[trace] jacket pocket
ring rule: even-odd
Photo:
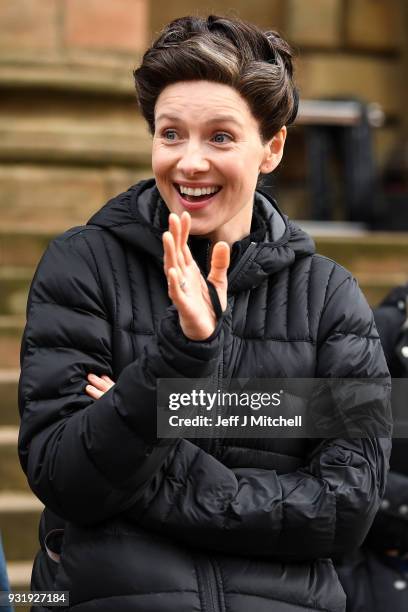
[[[46,555],[46,560],[53,574],[54,579],[53,581],[52,590],[59,591],[69,590],[64,583],[67,581],[64,576],[63,561],[63,554],[65,535],[66,537],[65,529],[60,528],[56,528],[47,533],[44,539],[44,543]]]
[[[64,529],[53,529],[47,533],[44,539],[44,544],[47,555],[49,559],[58,564],[60,563],[63,541],[64,533]]]

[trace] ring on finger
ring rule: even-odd
[[[186,284],[186,280],[184,278],[179,284],[180,289],[184,290]]]

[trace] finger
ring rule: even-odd
[[[171,266],[170,264],[171,256],[169,253],[169,249],[171,249],[171,244],[169,247],[168,241],[168,237],[163,236],[163,250],[164,254],[163,259],[163,266],[165,274],[167,277],[168,270]]]
[[[180,220],[179,216],[174,213],[170,213],[169,218],[169,231],[172,233],[174,240],[176,251],[179,251],[180,247],[181,230],[180,227]]]
[[[181,230],[181,239],[180,237],[181,247],[182,247],[186,244],[188,239],[191,225],[191,218],[190,214],[186,211],[184,211],[181,216],[180,220]]]
[[[173,267],[177,267],[177,260],[176,256],[174,240],[173,236],[171,232],[168,231],[163,233],[163,245],[165,256],[165,265],[166,263],[165,270],[166,276],[168,276],[168,270]]]
[[[100,377],[91,373],[90,372],[87,377],[92,386],[104,392],[106,392],[111,386],[107,381]]]
[[[179,216],[173,213],[171,213],[169,217],[169,228],[173,236],[175,245],[176,256],[178,265],[181,269],[184,274],[185,268],[185,262],[183,253],[181,248],[182,242],[182,225],[181,220]]]
[[[211,265],[210,272],[207,278],[215,285],[226,282],[227,276],[227,271],[229,266],[230,260],[230,250],[229,245],[225,242],[217,242],[214,247],[211,258]]]
[[[86,393],[91,397],[94,399],[99,399],[103,396],[104,392],[91,385],[87,385],[85,388]]]
[[[106,381],[108,388],[108,390],[112,388],[115,384],[115,383],[110,377],[106,375],[102,375],[102,377],[101,378]]]
[[[181,289],[180,284],[180,279],[176,269],[173,267],[168,270],[168,290],[169,296],[177,308],[182,307],[185,302],[185,292]]]
[[[191,216],[187,211],[183,211],[181,218],[181,250],[183,254],[184,260],[186,265],[192,264],[193,258],[190,249],[188,245],[188,240],[190,232],[191,226]]]
[[[230,260],[230,249],[228,244],[224,242],[219,242],[214,246],[211,261],[211,267],[210,272],[207,278],[212,282],[216,289],[220,302],[222,310],[225,311],[227,304],[227,290],[228,286],[227,273]]]

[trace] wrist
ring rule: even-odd
[[[187,360],[191,357],[200,359],[204,350],[207,354],[205,360],[211,359],[219,350],[222,344],[222,330],[224,321],[224,317],[215,322],[216,323],[212,333],[203,340],[198,340],[190,339],[184,332],[181,326],[178,312],[175,306],[169,306],[166,317],[163,317],[159,330],[159,340],[160,344],[164,339],[169,342],[175,351],[181,351],[180,355],[185,356]]]
[[[180,327],[183,333],[189,340],[196,341],[205,341],[212,336],[217,325],[215,319],[211,322],[202,321],[198,327],[196,321],[192,324],[186,321],[181,317],[179,318]]]

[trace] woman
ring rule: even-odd
[[[183,18],[170,23],[145,55],[135,77],[139,105],[153,135],[152,162],[155,179],[143,181],[107,203],[85,226],[71,229],[51,243],[39,265],[31,287],[22,349],[20,458],[31,487],[46,506],[40,527],[42,549],[35,560],[32,587],[68,590],[73,610],[214,611],[258,611],[344,610],[345,598],[329,557],[359,545],[370,526],[384,488],[389,446],[386,440],[225,439],[199,440],[157,438],[156,426],[156,382],[158,378],[385,377],[388,373],[371,313],[351,274],[333,262],[315,255],[312,239],[280,213],[273,200],[255,189],[259,175],[273,171],[281,160],[287,127],[296,117],[297,101],[289,47],[278,35],[235,20],[211,16],[207,19]],[[103,375],[116,383],[104,394],[98,387]]]

